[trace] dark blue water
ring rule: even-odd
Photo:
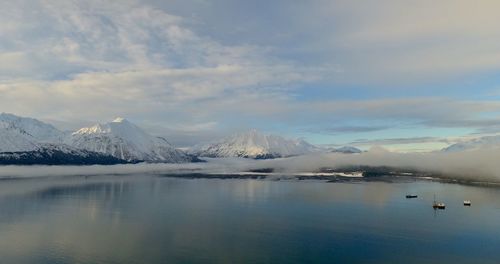
[[[0,180],[0,263],[500,263],[500,189],[421,181],[392,183],[383,182],[329,183],[318,181],[183,179],[147,176],[128,176],[124,177],[79,177],[9,180]],[[434,211],[431,206],[434,194],[448,205],[445,211]],[[463,199],[472,199],[472,207],[462,207]],[[404,199],[407,193],[419,194],[419,199]]]

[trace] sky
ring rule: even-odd
[[[0,111],[38,118],[64,129],[73,129],[96,122],[105,122],[123,116],[154,134],[165,137],[177,147],[190,146],[252,128],[288,137],[303,138],[314,144],[335,146],[354,145],[364,149],[379,144],[390,150],[405,152],[436,150],[469,138],[500,132],[500,24],[500,2],[484,0],[407,1],[403,0],[313,0],[309,1],[279,0],[270,1],[204,0],[124,0],[117,1],[27,0],[11,1],[0,0]]]

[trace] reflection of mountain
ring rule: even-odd
[[[0,242],[0,254],[2,258],[2,263],[61,263],[71,259],[71,263],[75,262],[82,263],[98,261],[108,263],[125,263],[134,251],[140,250],[141,243],[132,226],[123,223],[123,216],[118,213],[131,204],[132,185],[128,182],[78,177],[73,177],[69,179],[42,179],[4,180],[0,199],[0,234],[2,238]],[[117,248],[124,249],[127,253],[118,254],[113,252]],[[110,261],[105,258],[113,255],[119,256]],[[132,237],[136,239],[125,239]]]
[[[95,198],[104,196],[110,202],[114,200],[119,201],[125,192],[130,192],[131,185],[126,182],[88,182],[82,177],[77,177],[76,183],[74,179],[69,183],[57,184],[54,186],[52,181],[45,183],[37,181],[35,184],[43,185],[39,187],[26,186],[29,188],[23,192],[16,190],[11,195],[7,190],[0,198],[0,209],[3,215],[11,217],[21,217],[26,213],[30,215],[37,213],[43,214],[48,212],[52,209],[57,209],[58,204],[68,202],[66,199],[71,198],[94,205]],[[15,181],[32,181],[30,180],[12,180]],[[33,210],[35,210],[28,213],[26,209]],[[113,206],[112,202],[109,206]]]
[[[487,247],[487,252],[496,252],[496,243],[481,243],[486,240],[497,241],[498,222],[494,210],[481,210],[482,206],[490,209],[495,207],[500,193],[493,190],[489,192],[483,188],[430,182],[392,184],[381,182],[338,183],[283,181],[196,180],[176,179],[140,175],[123,177],[85,177],[4,180],[0,186],[0,252],[2,263],[169,263],[187,262],[204,263],[209,259],[216,263],[239,260],[244,263],[289,262],[300,263],[309,258],[312,252],[323,255],[325,262],[331,261],[338,252],[350,252],[346,261],[365,263],[371,259],[359,253],[360,245],[371,245],[386,254],[400,259],[419,250],[424,244],[439,242],[425,247],[437,255],[443,247],[463,250],[463,241],[456,239],[457,229],[477,246],[472,254],[480,247]],[[450,210],[446,219],[436,222],[432,215],[431,201],[434,190],[451,201],[459,201],[465,196],[474,200],[480,210]],[[422,199],[408,201],[404,197],[408,189],[422,195]],[[332,251],[332,245],[343,251]],[[481,257],[478,252],[473,258]],[[462,221],[455,221],[458,216]]]

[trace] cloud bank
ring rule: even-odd
[[[236,174],[265,169],[273,169],[273,175],[289,176],[302,173],[319,172],[322,168],[341,169],[354,166],[390,167],[402,170],[416,171],[426,173],[434,176],[473,181],[487,181],[500,182],[500,165],[497,160],[496,155],[500,149],[496,148],[450,153],[444,152],[422,153],[393,153],[381,148],[373,148],[369,151],[359,154],[322,153],[272,160],[257,160],[238,158],[210,159],[205,163],[179,164],[140,164],[101,166],[4,166],[0,172],[0,178],[67,176],[116,175],[143,174],[163,175],[174,174],[189,174],[193,173],[208,174]]]

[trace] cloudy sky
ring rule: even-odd
[[[97,121],[104,122],[122,115],[157,135],[165,136],[177,146],[187,146],[238,131],[253,128],[290,137],[302,137],[315,144],[354,145],[367,148],[372,145],[383,145],[392,150],[409,151],[434,150],[469,137],[500,132],[500,15],[500,2],[492,0],[392,1],[313,0],[309,1],[267,0],[240,1],[232,0],[127,0],[118,1],[24,0],[0,0],[0,111],[43,119],[64,128],[74,128]]]

